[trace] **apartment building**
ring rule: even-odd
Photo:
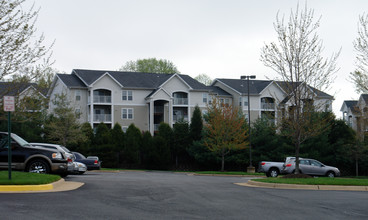
[[[162,121],[172,126],[178,120],[190,121],[195,106],[199,106],[203,113],[206,113],[207,107],[214,97],[219,99],[222,103],[236,106],[241,108],[248,118],[248,87],[246,81],[239,79],[216,79],[211,86],[206,86],[187,75],[177,74],[161,74],[95,70],[74,69],[71,74],[57,74],[49,91],[50,103],[50,112],[56,107],[51,103],[56,94],[66,94],[71,104],[80,115],[79,122],[88,122],[95,128],[101,121],[111,127],[118,122],[125,130],[132,122],[141,130],[153,133]],[[250,80],[250,104],[251,112],[249,120],[253,121],[260,117],[266,117],[273,121],[280,115],[279,106],[286,106],[291,96],[284,91],[278,82],[270,80]],[[319,94],[315,95],[326,104],[330,111],[333,97],[320,91],[314,90]]]
[[[184,120],[189,121],[196,105],[205,111],[208,102],[213,95],[224,98],[232,103],[230,95],[218,88],[213,88],[205,86],[187,75],[177,74],[166,74],[144,73],[112,71],[88,70],[74,69],[71,74],[57,74],[49,91],[50,103],[50,112],[54,107],[52,102],[56,94],[66,94],[71,104],[80,115],[80,122],[89,122],[94,127],[101,122],[111,126],[118,122],[125,130],[132,122],[140,129],[153,133],[158,127],[161,122],[165,122],[172,126],[178,120]]]
[[[47,89],[43,89],[39,88],[37,84],[33,83],[13,82],[0,82],[0,105],[3,106],[3,96],[15,96],[15,107],[16,111],[31,112],[36,112],[45,109],[47,105],[46,101]]]
[[[356,131],[359,136],[363,138],[364,132],[368,131],[368,94],[361,94],[359,98],[359,100],[346,100],[344,101],[340,110],[342,113],[342,118],[352,129]]]
[[[278,119],[282,118],[293,106],[292,99],[293,96],[287,92],[287,83],[278,81],[268,80],[249,80],[249,104],[248,101],[248,81],[240,79],[216,79],[213,83],[213,85],[218,87],[229,93],[233,97],[234,105],[240,108],[248,119],[248,105],[250,105],[250,120],[252,122],[259,118],[266,118],[275,124]],[[302,83],[297,83],[297,86],[305,86],[309,91],[305,93],[307,96],[304,102],[312,100],[316,111],[332,111],[332,105],[333,97],[325,93]]]

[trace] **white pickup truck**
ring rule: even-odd
[[[278,175],[283,173],[283,168],[284,162],[274,162],[266,161],[262,161],[259,163],[258,170],[256,171],[265,173],[267,177],[277,177]],[[294,157],[288,157],[284,160],[286,161]]]

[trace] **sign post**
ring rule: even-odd
[[[8,177],[10,181],[11,179],[11,165],[12,161],[11,142],[11,112],[15,110],[15,97],[13,96],[4,96],[3,99],[4,111],[7,112],[8,112]]]

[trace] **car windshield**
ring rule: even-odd
[[[61,147],[65,152],[70,153],[71,153],[66,147],[62,146]]]
[[[16,134],[12,134],[11,136],[13,140],[14,139],[17,143],[18,142],[19,145],[23,147],[23,146],[30,145],[29,143],[17,135]]]
[[[76,158],[81,159],[85,159],[87,158],[83,155],[79,153],[75,152],[74,151],[74,156],[75,154]]]

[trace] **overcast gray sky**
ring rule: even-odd
[[[238,78],[242,75],[254,74],[259,79],[274,78],[278,76],[273,70],[264,66],[260,60],[260,51],[263,45],[277,40],[273,25],[278,11],[288,17],[291,9],[296,9],[297,0],[161,0],[61,0],[35,0],[36,8],[40,7],[40,12],[36,26],[39,32],[43,32],[48,42],[56,40],[53,50],[53,57],[56,61],[54,68],[69,73],[76,68],[91,69],[116,70],[128,61],[145,58],[151,58],[168,59],[174,63],[182,74],[186,74],[194,77],[204,72],[212,78]],[[354,92],[354,86],[348,79],[350,72],[355,71],[354,63],[355,53],[352,43],[357,35],[358,16],[368,11],[368,0],[308,0],[308,7],[315,10],[315,19],[322,15],[321,25],[317,32],[325,45],[325,56],[330,57],[332,53],[342,49],[338,62],[340,69],[337,73],[335,82],[327,92],[335,97],[333,109],[337,117],[341,116],[340,110],[343,100],[356,99],[360,96]],[[306,2],[302,0],[298,2],[303,8]]]

